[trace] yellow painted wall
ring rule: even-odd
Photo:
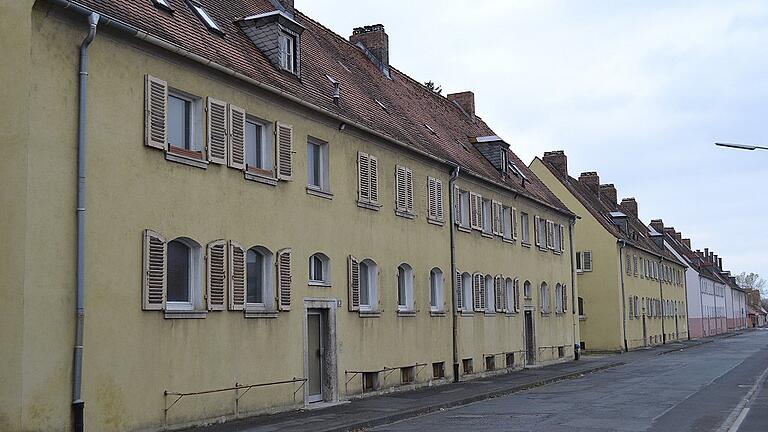
[[[83,392],[88,430],[155,430],[163,424],[164,390],[185,392],[303,377],[304,298],[333,298],[343,302],[337,313],[339,394],[343,398],[359,392],[359,380],[353,380],[345,394],[345,370],[368,370],[442,361],[451,376],[451,318],[429,315],[429,271],[438,266],[445,275],[444,291],[449,312],[451,286],[449,224],[441,227],[426,223],[426,175],[442,179],[445,186],[444,206],[448,217],[448,169],[350,130],[340,132],[336,123],[147,46],[138,46],[101,29],[90,52],[85,348]],[[0,251],[3,274],[12,280],[2,307],[2,379],[0,425],[2,430],[69,431],[74,315],[77,66],[78,46],[86,32],[85,19],[70,20],[42,3],[32,10],[30,25],[11,40],[20,55],[31,53],[26,65],[21,60],[12,72],[30,79],[17,95],[22,102],[29,88],[29,101],[11,114],[6,105],[0,118],[13,120],[14,146],[10,147],[12,165],[3,164],[3,204],[13,201],[3,236],[24,246]],[[200,320],[165,319],[163,313],[141,311],[142,230],[154,229],[170,240],[184,235],[203,246],[216,239],[233,239],[248,247],[260,245],[273,251],[293,247],[293,310],[272,319],[245,319],[241,312],[212,312]],[[143,146],[145,73],[165,79],[173,88],[230,102],[263,119],[294,125],[295,179],[275,187],[245,180],[242,173],[216,164],[205,170],[167,161],[162,152]],[[458,268],[549,282],[552,297],[556,280],[571,285],[569,255],[556,256],[472,234],[458,233]],[[522,345],[522,318],[478,315],[460,319],[460,355],[475,357],[475,371],[482,371],[482,354],[519,349]],[[364,319],[347,310],[347,255],[376,260],[379,268],[380,317]],[[174,426],[233,415],[233,392],[182,399],[168,414],[167,423]],[[306,194],[306,139],[309,135],[329,142],[332,201]],[[359,149],[379,157],[381,211],[357,208],[356,155]],[[240,402],[241,414],[303,405],[303,394],[290,385],[251,390]],[[416,218],[411,221],[394,215],[394,165],[403,164],[414,170]],[[573,346],[573,314],[536,318],[537,344]],[[396,266],[404,262],[414,267],[416,317],[397,317]],[[319,250],[331,258],[332,288],[308,287],[307,258]],[[546,216],[567,226],[567,219],[525,199],[487,189],[486,193],[531,214]],[[29,16],[31,5],[13,9],[9,18]],[[418,383],[428,383],[432,372],[430,365],[417,376]],[[384,385],[398,384],[399,374],[395,372]],[[555,359],[546,353],[538,357],[542,363]]]

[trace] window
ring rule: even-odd
[[[364,385],[363,390],[366,391],[374,391],[379,389],[379,372],[363,372],[363,381]]]
[[[330,259],[325,255],[321,253],[316,253],[309,258],[309,285],[326,286],[330,286]]]
[[[191,239],[183,238],[178,238],[167,243],[167,298],[166,309],[171,310],[193,310],[198,306],[201,299],[201,262],[202,258],[201,247]]]
[[[634,312],[633,299],[635,299],[631,296],[629,296],[628,301],[628,315],[630,319],[634,318]]]
[[[308,188],[326,192],[330,192],[328,156],[328,144],[317,140],[309,140],[307,147],[308,186]]]
[[[414,382],[415,380],[415,368],[414,366],[410,366],[408,367],[403,367],[399,370],[401,370],[401,383],[404,384],[409,384]]]
[[[358,204],[363,207],[375,210],[379,209],[378,190],[378,162],[377,157],[363,152],[358,152]]]
[[[514,224],[514,219],[513,209],[509,207],[503,206],[502,209],[502,227],[501,234],[505,240],[513,240]]]
[[[545,220],[537,216],[534,217],[535,233],[536,237],[535,240],[536,244],[539,248],[544,249],[547,247],[548,239],[548,222]]]
[[[553,244],[553,249],[558,253],[562,251],[562,229],[561,231],[562,226],[558,224],[553,224],[553,235],[554,239]]]
[[[201,152],[201,143],[196,133],[197,107],[199,104],[199,100],[175,91],[169,91],[168,98],[168,144],[170,148],[185,150],[192,152]]]
[[[582,271],[585,272],[591,272],[593,268],[593,261],[592,252],[590,251],[584,251],[581,253],[582,261]]]
[[[631,257],[629,253],[626,253],[625,258],[625,271],[627,275],[631,275],[632,274],[631,263]]]
[[[505,356],[505,364],[507,368],[512,368],[515,366],[515,362],[514,353],[506,353]]]
[[[439,312],[443,310],[443,272],[438,268],[433,268],[430,273],[430,303],[431,311],[435,312]]]
[[[413,311],[413,272],[411,267],[407,264],[401,264],[398,268],[398,311],[406,311],[410,312]]]
[[[445,362],[436,362],[432,364],[433,368],[433,379],[441,379],[445,378]]]
[[[156,6],[169,12],[173,12],[173,9],[169,2],[171,1],[169,0],[153,0],[153,2]]]
[[[583,272],[583,266],[582,257],[582,253],[580,252],[576,252],[576,257],[575,255],[576,263],[576,271],[580,273]]]
[[[563,287],[560,283],[556,284],[555,295],[556,299],[556,308],[555,312],[559,314],[559,313],[563,313]]]
[[[374,311],[378,305],[377,297],[378,275],[378,271],[376,263],[369,259],[365,259],[360,264],[360,309],[366,311]]]
[[[580,317],[584,317],[585,316],[584,311],[584,300],[582,297],[578,297],[578,313]]]
[[[428,177],[427,182],[428,216],[428,220],[442,223],[444,219],[443,196],[443,184],[441,180],[432,177]]]
[[[521,222],[520,220],[522,235],[522,243],[526,245],[530,245],[530,237],[529,216],[526,212],[521,212]]]
[[[255,247],[248,250],[246,256],[247,277],[246,300],[246,306],[253,308],[263,308],[268,309],[273,307],[272,302],[273,295],[272,290],[272,282],[271,271],[273,267],[272,258],[272,253],[268,250],[262,247]]]
[[[517,302],[515,286],[515,282],[510,278],[504,279],[503,287],[505,294],[506,303],[504,306],[505,311],[509,313],[513,313],[517,311]]]
[[[548,286],[546,282],[542,282],[540,289],[540,293],[541,313],[546,314],[550,312],[550,303]]]
[[[204,8],[201,4],[194,0],[187,0],[189,4],[193,10],[203,22],[209,30],[213,31],[220,34],[223,34],[223,32],[216,22],[212,18]]]
[[[554,222],[547,220],[545,224],[546,234],[546,247],[550,249],[555,249],[555,226]]]
[[[465,375],[474,373],[473,372],[473,359],[471,358],[464,358],[466,359],[462,359],[462,361],[463,371]]]
[[[513,311],[515,312],[519,312],[520,308],[520,294],[519,279],[515,279],[513,282],[513,304],[514,308]]]
[[[279,36],[280,60],[280,66],[285,70],[294,74],[297,74],[297,65],[298,61],[297,54],[297,38],[293,35],[289,34],[285,32],[281,32]]]
[[[472,312],[473,310],[472,291],[473,293],[472,284],[472,276],[468,273],[463,273],[461,276],[461,291],[462,299],[463,311],[468,312]]]
[[[245,147],[247,169],[253,171],[261,172],[273,176],[273,153],[269,137],[271,136],[268,131],[269,127],[264,123],[254,119],[248,118],[245,123]]]
[[[531,285],[530,281],[525,281],[524,284],[524,295],[526,299],[530,299],[532,298]]]
[[[633,272],[634,276],[638,276],[638,259],[637,255],[633,255]]]
[[[493,355],[489,355],[485,357],[485,365],[486,371],[493,371],[496,369],[495,364],[495,356]]]
[[[413,176],[412,172],[409,168],[398,165],[396,166],[395,181],[395,188],[396,214],[412,219],[414,211],[413,186]]]
[[[482,199],[482,231],[485,233],[492,233],[492,203],[490,199]]]
[[[484,279],[484,286],[485,294],[484,292],[485,300],[485,305],[484,305],[486,313],[491,314],[496,311],[495,302],[495,298],[496,294],[495,291],[494,280],[491,275],[486,275]]]
[[[458,190],[458,197],[459,207],[458,214],[456,215],[458,223],[461,227],[469,229],[470,227],[470,195],[468,191]]]

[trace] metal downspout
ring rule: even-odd
[[[662,313],[662,319],[661,323],[662,331],[662,344],[666,344],[666,336],[665,327],[666,313],[668,313],[667,308],[664,302],[663,287],[664,280],[664,276],[663,267],[664,258],[662,255],[660,262],[660,269],[661,277],[659,278],[660,288],[660,293]]]
[[[577,327],[579,323],[578,318],[578,313],[577,309],[578,301],[575,287],[576,283],[575,255],[573,238],[573,228],[576,222],[575,217],[569,220],[569,233],[571,273],[571,285],[572,315],[576,316],[573,322],[573,331],[574,353],[575,360],[579,360],[580,342],[577,338]]]
[[[625,287],[624,281],[623,256],[623,250],[626,245],[626,241],[622,239],[618,241],[620,246],[619,252],[620,276],[621,284],[622,306],[622,321],[623,337],[624,351],[628,353],[627,330],[627,319],[626,317],[628,312],[626,308],[626,304]]]
[[[82,432],[84,428],[84,401],[81,394],[83,351],[83,337],[85,310],[84,302],[85,280],[85,224],[86,184],[87,114],[88,47],[95,38],[98,23],[100,16],[96,13],[91,13],[88,18],[89,24],[89,33],[80,45],[78,119],[77,167],[78,171],[77,198],[77,212],[76,293],[76,328],[74,352],[73,377],[72,414],[75,432]]]
[[[456,223],[455,204],[458,197],[456,196],[455,183],[459,176],[460,172],[460,166],[455,165],[449,183],[449,200],[450,207],[449,211],[450,237],[451,282],[452,290],[452,345],[453,367],[453,378],[454,382],[459,382],[458,325],[458,316],[459,312],[457,308],[458,301],[457,296],[458,290],[456,278],[456,268],[455,239]]]

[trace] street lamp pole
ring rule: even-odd
[[[728,143],[715,143],[716,146],[718,146],[737,149],[754,151],[758,149],[763,150],[768,150],[768,147],[751,145],[740,144]]]

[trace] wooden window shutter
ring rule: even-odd
[[[378,161],[376,156],[369,155],[370,181],[370,201],[373,203],[378,203],[379,190],[378,165]]]
[[[483,290],[482,275],[476,273],[473,277],[473,309],[476,311],[482,311],[482,303],[481,294]]]
[[[513,240],[517,240],[518,234],[517,213],[517,209],[512,207],[511,211],[512,229],[512,238]]]
[[[535,243],[537,246],[541,246],[541,238],[539,224],[540,226],[540,219],[537,215],[534,218],[534,225]]]
[[[457,269],[455,276],[455,280],[456,286],[455,284],[456,306],[458,311],[465,309],[463,304],[464,300],[463,289],[463,282],[461,273]]]
[[[498,312],[503,312],[505,308],[504,307],[504,300],[505,296],[503,294],[503,280],[501,276],[496,276],[494,279],[494,294],[495,310]]]
[[[276,159],[277,165],[277,176],[279,180],[291,181],[293,178],[293,126],[278,122],[276,124],[276,135],[277,155]]]
[[[225,293],[227,285],[227,262],[226,258],[227,240],[218,240],[208,243],[206,257],[207,291],[207,304],[209,310],[225,310],[226,306],[225,299]]]
[[[568,302],[568,298],[567,287],[568,286],[564,285],[562,287],[562,309],[564,313],[568,310],[567,306]]]
[[[434,188],[435,202],[436,205],[435,214],[436,219],[440,221],[444,221],[443,191],[443,184],[441,180],[437,179],[433,179],[435,184]]]
[[[406,191],[406,168],[398,165],[396,166],[395,183],[395,192],[396,210],[403,212],[407,210]]]
[[[348,307],[349,311],[360,311],[360,297],[361,299],[360,290],[360,268],[359,261],[354,256],[350,255],[348,261],[348,266],[349,278],[348,282],[349,286],[349,290]]]
[[[436,187],[434,178],[428,176],[427,181],[427,214],[428,218],[433,219],[437,219],[436,213],[437,213],[436,193],[435,191]]]
[[[516,312],[520,312],[520,304],[521,300],[520,297],[519,280],[517,280],[513,282],[514,292],[514,307]]]
[[[368,154],[362,152],[358,152],[358,188],[359,194],[358,199],[362,202],[371,202],[371,184],[370,163],[370,159]]]
[[[564,227],[561,223],[561,225],[558,225],[560,239],[559,246],[559,251],[562,252],[565,250],[564,245]]]
[[[247,281],[246,258],[246,252],[242,245],[234,241],[230,241],[229,244],[228,264],[229,278],[229,309],[233,311],[239,311],[244,310],[246,299],[246,285]]]
[[[291,293],[292,287],[291,262],[292,250],[290,249],[283,249],[277,253],[277,296],[278,310],[283,311],[291,311]]]
[[[227,150],[229,138],[228,139],[227,103],[208,97],[207,100],[207,148],[208,160],[212,163],[222,164],[227,165]]]
[[[167,282],[166,275],[166,268],[167,246],[166,240],[159,233],[145,229],[143,239],[143,282],[142,286],[143,310],[161,310],[165,309],[166,297],[166,286]]]
[[[232,168],[243,170],[245,169],[245,127],[246,115],[243,109],[230,104],[228,112],[229,114],[228,122],[229,126],[228,165]]]
[[[592,252],[590,251],[584,251],[583,253],[582,251],[583,267],[583,271],[587,272],[592,271],[593,265],[592,256]]]
[[[412,170],[407,168],[405,169],[406,175],[406,211],[409,213],[414,213],[414,198],[413,177]]]
[[[546,223],[547,245],[548,248],[554,250],[555,243],[554,240],[555,231],[554,222],[547,220]]]
[[[145,81],[145,145],[150,147],[167,150],[167,131],[168,127],[167,112],[167,108],[168,86],[166,82],[146,74]]]
[[[493,199],[491,208],[492,214],[491,213],[492,232],[494,235],[498,235],[503,232],[503,228],[501,228],[501,204]]]

